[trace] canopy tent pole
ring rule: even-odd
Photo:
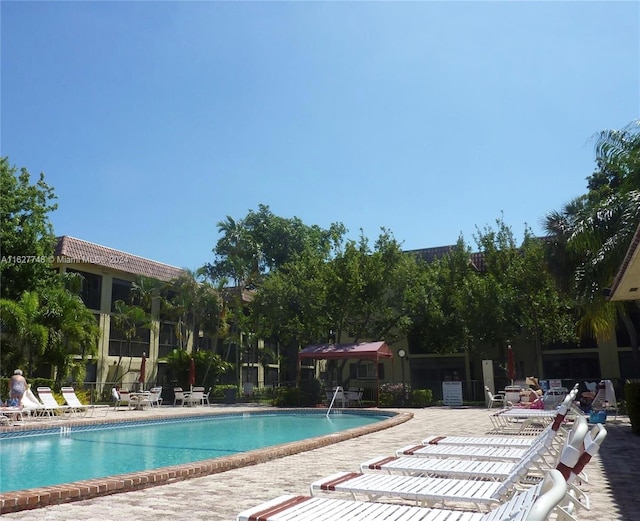
[[[379,371],[379,358],[376,357],[375,361],[376,375],[376,408],[380,408],[380,392]]]

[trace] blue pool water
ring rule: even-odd
[[[220,457],[265,447],[324,435],[373,423],[390,417],[379,414],[337,414],[326,418],[324,414],[304,413],[274,413],[196,417],[195,418],[94,426],[73,427],[70,432],[61,433],[60,428],[43,431],[22,432],[19,436],[0,438],[0,493],[153,469]]]

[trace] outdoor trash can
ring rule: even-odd
[[[224,393],[225,395],[225,403],[228,404],[232,404],[236,403],[236,399],[237,391],[234,387],[229,389],[225,389]]]

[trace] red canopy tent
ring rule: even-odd
[[[300,363],[302,359],[324,359],[328,360],[345,359],[361,359],[375,361],[376,375],[376,397],[377,405],[379,405],[379,382],[378,363],[381,358],[393,358],[393,353],[386,343],[382,341],[376,342],[368,342],[353,344],[319,344],[307,346],[298,353],[298,377],[300,373]]]

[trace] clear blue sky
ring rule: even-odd
[[[35,176],[42,171],[60,199],[52,219],[57,235],[69,235],[191,270],[212,259],[211,250],[219,237],[216,224],[229,216],[237,220],[264,203],[277,215],[325,227],[342,221],[355,239],[361,228],[372,243],[383,226],[391,230],[406,250],[453,244],[461,234],[471,245],[476,227],[493,226],[501,215],[519,237],[527,224],[538,234],[543,216],[586,191],[585,178],[594,171],[593,134],[603,129],[621,128],[640,116],[640,3],[636,2],[93,2],[1,2],[1,154]]]

